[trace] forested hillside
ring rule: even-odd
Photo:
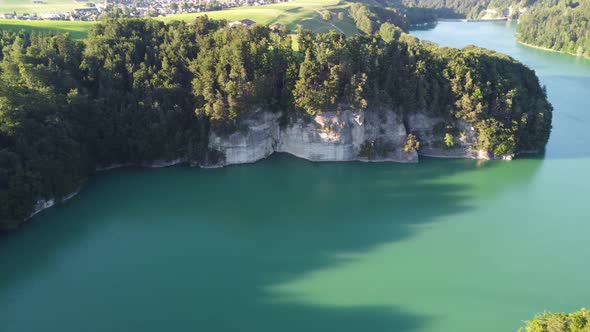
[[[540,2],[534,6],[524,15],[520,19],[517,28],[517,39],[521,42],[532,45],[580,56],[590,57],[590,1],[586,0],[574,1],[569,1],[548,0]]]
[[[282,116],[301,117],[349,106],[359,111],[385,105],[402,113],[417,111],[433,113],[449,120],[462,119],[479,131],[478,148],[500,154],[542,149],[547,141],[551,125],[551,107],[533,71],[504,55],[473,47],[462,50],[440,48],[433,44],[420,42],[403,32],[381,39],[377,35],[355,36],[348,39],[338,33],[314,35],[308,31],[298,32],[299,52],[293,52],[291,36],[287,31],[272,31],[265,26],[228,28],[225,23],[200,17],[192,25],[181,22],[167,25],[154,20],[113,20],[97,25],[87,40],[80,42],[63,35],[3,32],[0,70],[0,228],[13,227],[30,215],[38,199],[60,198],[73,191],[98,167],[120,164],[142,164],[182,158],[196,165],[209,154],[207,143],[209,128],[229,132],[238,130],[239,119],[260,108],[281,112]]]
[[[434,11],[424,8],[407,8],[403,6],[392,7],[374,6],[364,4],[356,2],[351,4],[349,12],[357,28],[361,33],[372,34],[381,31],[381,35],[398,35],[403,31],[407,32],[411,26],[416,24],[435,23],[438,17]]]
[[[535,0],[373,0],[383,6],[392,6],[399,5],[408,8],[422,8],[433,9],[438,17],[443,18],[466,18],[473,19],[478,18],[484,15],[484,11],[488,9],[496,10],[498,17],[504,14],[515,17],[518,16],[518,9],[528,7],[537,1]],[[512,7],[512,13],[509,13],[509,7]]]

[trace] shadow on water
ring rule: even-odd
[[[95,177],[84,191],[70,203],[45,212],[16,232],[0,235],[0,318],[8,332],[32,330],[57,331],[201,330],[216,331],[418,331],[433,323],[438,318],[397,307],[377,304],[331,306],[293,301],[267,291],[271,286],[302,278],[309,272],[342,264],[352,259],[342,253],[362,253],[380,245],[407,239],[442,217],[470,211],[469,184],[444,182],[445,177],[495,168],[502,163],[480,163],[470,160],[428,160],[418,165],[343,163],[311,163],[286,156],[275,156],[264,162],[251,165],[209,170],[182,168],[155,170],[135,169],[117,170]],[[528,181],[534,171],[512,183],[498,179],[498,190]]]

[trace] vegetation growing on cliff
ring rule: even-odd
[[[211,155],[206,146],[210,126],[229,131],[234,130],[240,119],[258,108],[288,112],[295,116],[307,116],[326,110],[347,108],[370,111],[381,108],[397,110],[402,115],[418,111],[440,116],[451,122],[460,118],[480,130],[482,148],[501,153],[544,148],[550,128],[551,109],[533,71],[506,56],[475,48],[460,50],[442,48],[421,42],[403,33],[382,39],[375,35],[346,37],[336,32],[314,35],[308,31],[299,31],[299,53],[293,53],[291,37],[286,31],[273,32],[265,27],[227,27],[225,23],[201,17],[192,24],[177,22],[169,25],[153,20],[113,20],[97,25],[87,40],[80,42],[63,35],[45,35],[22,32],[3,32],[0,40],[3,48],[0,63],[0,224],[8,228],[30,215],[37,199],[61,197],[74,190],[97,167],[114,164],[138,164],[183,158],[196,162]],[[408,139],[407,149],[418,149],[417,139]]]
[[[549,0],[539,2],[520,18],[517,28],[517,39],[522,42],[528,44],[580,56],[590,57],[590,1],[586,0],[575,1],[565,0]]]
[[[295,105],[311,115],[324,110],[336,110],[345,105],[352,105],[357,109],[376,109],[383,107],[397,110],[402,113],[426,112],[445,118],[450,124],[457,118],[478,129],[479,148],[501,155],[526,150],[539,150],[548,139],[551,120],[551,108],[534,72],[509,57],[492,51],[471,47],[462,50],[442,48],[432,44],[419,42],[405,34],[399,41],[387,42],[373,36],[355,36],[347,40],[341,35],[333,33],[318,36],[301,44],[306,57],[300,67],[299,76],[294,89]]]
[[[519,332],[586,332],[590,331],[590,311],[586,309],[581,309],[581,310],[570,314],[564,313],[545,313],[538,315],[532,320],[528,321],[526,327],[519,330]]]

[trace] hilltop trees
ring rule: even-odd
[[[87,41],[83,61],[80,68],[84,74],[84,82],[89,96],[93,101],[93,105],[95,124],[91,146],[93,153],[101,164],[124,163],[139,163],[156,159],[173,159],[187,154],[187,143],[195,140],[194,103],[191,93],[191,78],[186,61],[197,55],[197,46],[190,40],[195,38],[203,24],[189,26],[183,23],[168,26],[154,20],[116,20],[96,27]]]
[[[216,125],[232,124],[241,114],[256,107],[263,107],[269,109],[284,108],[289,101],[289,78],[287,74],[295,70],[290,37],[282,33],[273,33],[263,26],[259,26],[248,29],[243,27],[231,29],[219,29],[206,35],[198,36],[197,43],[199,47],[199,53],[191,63],[193,89],[195,97],[201,102],[198,108],[198,113],[206,116]]]
[[[392,41],[400,38],[403,32],[401,29],[393,24],[389,23],[385,23],[381,25],[381,26],[378,33],[383,40],[387,42],[391,42]]]
[[[360,3],[353,3],[350,8],[350,14],[354,21],[358,30],[366,34],[371,34],[379,31],[383,25],[395,26],[402,31],[408,31],[411,24],[431,23],[436,21],[436,17],[430,9],[420,8],[407,8],[400,5],[390,6],[371,6]]]

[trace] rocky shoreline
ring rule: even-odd
[[[183,157],[168,161],[164,160],[157,160],[150,163],[144,163],[137,165],[130,163],[115,164],[104,166],[97,166],[95,169],[96,172],[100,172],[127,167],[138,166],[148,168],[163,168],[188,163],[188,158]],[[79,194],[83,186],[80,186],[79,188],[60,199],[52,198],[43,198],[36,201],[33,211],[26,219],[26,221],[42,211],[67,201]]]
[[[204,168],[218,168],[230,165],[253,163],[269,157],[274,153],[287,153],[296,157],[316,162],[336,162],[347,161],[417,163],[420,156],[441,158],[492,159],[512,160],[513,155],[495,156],[486,151],[481,151],[474,148],[477,138],[476,130],[460,120],[453,125],[463,134],[454,138],[454,146],[450,148],[440,148],[444,133],[438,132],[437,127],[444,123],[443,119],[423,113],[410,114],[405,120],[393,110],[322,112],[310,118],[295,118],[281,124],[282,114],[259,110],[238,122],[240,130],[225,135],[210,131],[208,148],[217,158],[196,163],[190,161],[186,156],[170,160],[158,160],[137,165],[129,163],[115,164],[95,167],[97,172],[132,166],[151,168],[161,168],[184,164]],[[71,199],[79,193],[79,188],[61,199],[51,198],[39,199],[28,219],[44,210]],[[420,149],[405,149],[406,139],[411,132],[420,141]]]

